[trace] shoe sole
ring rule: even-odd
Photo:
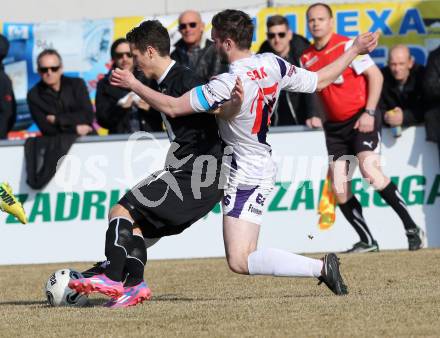
[[[78,280],[74,280],[69,282],[68,287],[69,285],[69,288],[73,289],[79,293],[83,294],[88,295],[92,293],[100,293],[113,298],[119,298],[123,293],[123,288],[122,291],[114,288],[104,287],[102,287],[102,285],[92,283]]]
[[[107,307],[112,309],[125,308],[133,306],[135,306],[144,302],[144,301],[148,301],[151,300],[152,296],[152,293],[150,289],[148,288],[147,288],[144,295],[137,297],[136,299],[129,303],[124,304],[119,306],[117,304],[119,303],[115,303],[112,305]]]
[[[354,251],[347,251],[342,253],[350,254],[355,253],[360,253],[375,252],[379,252],[379,248],[375,247],[377,248],[369,248],[361,249]]]
[[[340,264],[339,259],[336,255],[337,254],[328,254],[327,257],[327,262],[331,262],[334,267],[336,267],[337,268],[331,270],[332,272],[332,279],[336,280],[337,282],[335,286],[335,290],[331,289],[332,292],[337,295],[347,295],[348,291],[345,286],[345,290],[344,291],[342,285],[345,285],[342,276],[340,273],[340,269],[339,268]]]
[[[419,237],[421,242],[419,248],[409,249],[409,251],[416,251],[422,249],[426,247],[426,243],[427,243],[425,231],[422,230],[424,229],[420,229]]]

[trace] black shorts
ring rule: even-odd
[[[220,170],[215,170],[210,174],[204,173],[200,180],[196,180],[192,182],[192,172],[184,170],[172,170],[164,169],[154,173],[138,184],[132,189],[124,195],[118,203],[127,209],[134,220],[136,225],[140,226],[145,238],[158,238],[178,234],[211,211],[223,196],[223,190],[219,188],[219,184]],[[202,188],[196,183],[200,181],[214,182],[208,186]]]
[[[346,121],[338,122],[328,122],[324,123],[324,128],[328,155],[333,157],[333,161],[345,155],[356,155],[363,151],[373,151],[378,153],[380,149],[381,118],[376,115],[374,128],[373,132],[365,133],[360,132],[356,129],[352,129],[362,113],[361,111],[354,116]]]

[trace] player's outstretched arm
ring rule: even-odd
[[[131,71],[116,68],[111,74],[110,83],[115,86],[126,88],[130,89],[143,99],[147,103],[151,105],[155,109],[171,117],[186,115],[190,114],[194,112],[190,104],[190,91],[177,98],[160,93],[144,85],[138,80],[134,76]]]
[[[368,54],[375,49],[378,43],[379,36],[378,32],[374,33],[368,32],[357,37],[354,41],[351,47],[343,54],[337,59],[333,62],[325,67],[321,69],[317,72],[318,76],[318,81],[317,90],[320,90],[324,88],[335,81],[351,63],[358,55]]]
[[[241,79],[237,75],[236,81],[234,87],[231,92],[231,98],[217,109],[211,112],[223,119],[229,120],[236,116],[240,112],[244,97],[244,92],[242,83]]]

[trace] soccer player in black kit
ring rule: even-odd
[[[144,269],[147,259],[145,239],[151,239],[178,234],[208,213],[223,196],[220,177],[223,149],[214,114],[202,113],[173,118],[164,117],[168,133],[173,139],[166,159],[165,168],[152,174],[125,194],[109,212],[109,225],[106,234],[105,253],[107,260],[103,273],[80,279],[70,281],[69,287],[83,293],[99,292],[113,298],[105,306],[113,308],[132,306],[151,298],[151,292],[143,279]],[[178,97],[195,87],[204,83],[191,70],[175,63],[169,56],[170,42],[168,33],[158,20],[144,22],[127,34],[137,67],[148,77],[155,80],[160,91],[169,95]],[[229,115],[239,111],[242,98],[240,90],[235,90],[232,100],[218,108],[214,113]]]

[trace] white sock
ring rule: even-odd
[[[318,259],[314,259],[292,253],[287,251],[270,248],[265,249],[259,249],[255,251],[248,256],[248,269],[250,275],[266,275],[290,277],[319,277],[324,263]]]

